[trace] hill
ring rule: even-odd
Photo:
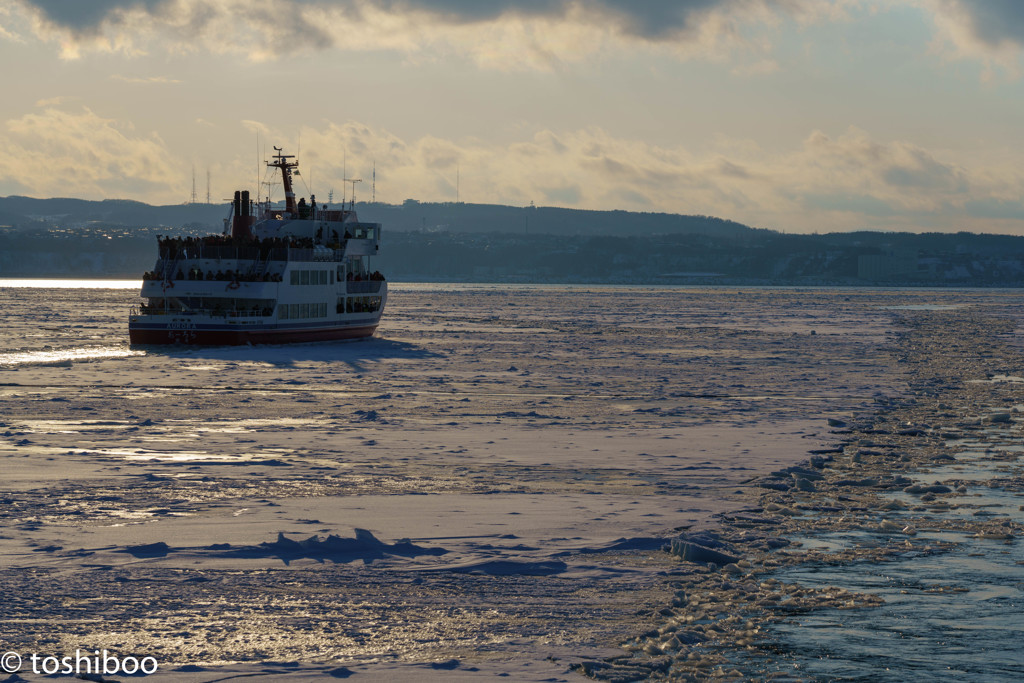
[[[713,217],[617,211],[595,211],[455,203],[423,203],[410,200],[400,205],[361,203],[356,206],[362,218],[385,224],[384,244],[373,265],[394,280],[689,284],[960,286],[1024,287],[1024,237],[978,234],[854,232],[817,235],[783,234]],[[135,277],[155,264],[155,235],[220,233],[227,213],[225,206],[196,204],[163,207],[122,200],[41,199],[0,197],[0,277]]]
[[[734,236],[747,233],[754,229],[735,222],[713,217],[654,213],[578,210],[549,207],[515,207],[499,205],[455,203],[431,203],[408,200],[401,205],[357,202],[357,210],[364,219],[383,223],[389,231],[429,231],[526,233],[560,235],[604,235],[676,233]],[[228,212],[227,204],[193,204],[157,206],[126,200],[37,199],[17,196],[0,198],[0,225],[15,228],[50,226],[62,228],[84,226],[97,223],[123,227],[158,227],[203,226],[218,233]]]

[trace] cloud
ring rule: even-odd
[[[232,53],[260,62],[311,50],[397,51],[416,61],[455,54],[468,57],[486,69],[549,69],[606,55],[611,49],[649,49],[688,59],[732,60],[737,76],[759,76],[780,69],[773,55],[777,27],[788,21],[800,25],[851,20],[861,10],[871,13],[902,7],[920,7],[933,21],[938,45],[945,45],[955,57],[982,61],[989,77],[999,68],[1019,75],[1024,36],[1024,3],[1014,0],[601,0],[97,0],[74,2],[63,0],[6,0],[8,5],[0,10],[0,36],[18,40],[23,32],[59,44],[62,57],[74,59],[91,52],[122,52],[132,56],[150,51]]]
[[[71,112],[46,105],[40,110],[6,122],[0,128],[0,144],[17,164],[8,164],[0,173],[0,189],[6,190],[5,194],[15,193],[42,196],[81,197],[94,199],[135,197],[157,202],[179,202],[185,197],[183,183],[187,173],[158,136],[138,136],[130,125],[103,118],[86,108]]]
[[[995,49],[1008,44],[1018,49],[1024,42],[1024,5],[1017,0],[932,0],[928,3],[942,19],[947,29],[953,29],[961,40],[983,44]]]
[[[92,0],[83,3],[60,0],[12,0],[28,20],[35,35],[60,44],[63,57],[76,59],[88,51],[140,53],[156,48],[173,52],[201,49],[216,53],[240,52],[254,60],[266,60],[294,52],[331,48],[350,50],[396,50],[411,55],[466,54],[483,66],[499,68],[552,68],[561,63],[587,59],[613,45],[626,43],[667,50],[683,57],[729,54],[736,49],[756,53],[752,65],[739,71],[759,74],[776,67],[763,55],[765,41],[749,40],[746,29],[762,31],[787,18],[803,22],[839,16],[858,0],[671,0],[666,2],[623,0],[312,0]]]
[[[817,130],[807,136],[802,145],[783,154],[769,152],[750,142],[722,139],[709,151],[698,154],[682,147],[657,146],[640,140],[616,138],[595,127],[566,132],[544,130],[527,139],[503,146],[476,139],[446,140],[430,136],[407,140],[368,125],[354,122],[302,129],[303,167],[311,169],[317,186],[304,189],[322,198],[332,187],[340,195],[344,174],[365,179],[356,189],[362,199],[369,198],[372,167],[377,169],[376,198],[397,204],[409,198],[425,201],[454,201],[457,171],[460,176],[460,197],[463,201],[524,206],[534,202],[571,208],[618,209],[721,216],[756,226],[800,231],[865,229],[918,230],[990,229],[995,231],[1020,230],[992,220],[1006,220],[1024,210],[1020,200],[1024,186],[1022,174],[1003,168],[970,168],[906,141],[879,142],[855,127],[833,137]],[[289,132],[263,129],[268,141],[288,139]]]
[[[475,139],[403,138],[378,127],[352,121],[302,127],[302,171],[296,191],[324,199],[332,189],[337,200],[353,191],[343,178],[363,178],[356,187],[357,197],[401,204],[407,197],[424,201],[454,201],[458,173],[461,199],[467,202],[525,206],[533,202],[570,208],[617,209],[720,216],[756,226],[806,232],[863,229],[1019,232],[1024,214],[1024,172],[1010,167],[969,167],[956,160],[905,141],[879,141],[855,127],[833,136],[816,130],[787,153],[770,152],[749,141],[720,138],[704,152],[615,137],[597,127],[566,131],[543,130],[509,145]],[[19,164],[0,171],[0,194],[136,199],[153,203],[177,203],[187,198],[191,159],[183,158],[156,135],[138,132],[129,123],[103,117],[88,109],[63,109],[49,105],[0,124],[0,143]],[[215,166],[218,183],[228,189],[253,188],[252,159],[240,157]],[[240,120],[239,129],[258,130],[266,147],[295,139],[296,131]]]
[[[862,130],[850,128],[845,134],[833,139],[818,130],[808,137],[799,161],[805,166],[815,166],[825,172],[829,183],[839,187],[852,188],[869,192],[873,197],[907,205],[920,204],[933,208],[970,190],[968,172],[954,164],[938,160],[930,152],[912,144],[900,141],[884,144],[874,141]]]
[[[137,8],[141,8],[151,13],[161,4],[163,0],[90,0],[86,2],[67,2],[63,0],[31,0],[27,4],[35,7],[41,15],[54,24],[85,33],[96,31],[105,21],[116,21],[119,16]]]
[[[951,48],[956,57],[977,60],[986,66],[985,76],[990,79],[998,68],[1016,77],[1021,74],[1020,61],[1021,53],[1024,46],[1024,4],[1016,0],[919,0],[919,4],[931,12],[935,23],[938,40]]]

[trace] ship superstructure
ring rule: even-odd
[[[132,311],[128,320],[131,344],[179,344],[212,345],[307,342],[357,338],[372,335],[377,327],[387,299],[387,284],[381,273],[371,270],[371,259],[380,252],[381,224],[358,221],[353,202],[338,209],[294,196],[293,175],[298,173],[298,162],[275,147],[276,154],[266,166],[279,170],[285,194],[285,207],[275,206],[268,196],[263,202],[251,200],[249,191],[236,191],[223,234],[189,237],[158,237],[159,255],[154,269],[144,275],[141,293],[143,304]]]

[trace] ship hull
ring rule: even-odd
[[[378,325],[374,322],[370,324],[312,328],[242,329],[228,329],[211,326],[199,326],[187,328],[148,324],[129,324],[129,337],[131,345],[178,345],[201,346],[225,346],[254,344],[282,344],[305,343],[358,339],[372,336]]]

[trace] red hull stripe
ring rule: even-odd
[[[135,345],[164,345],[175,344],[208,346],[231,345],[303,343],[352,339],[371,336],[377,328],[377,324],[363,326],[353,326],[337,328],[279,330],[229,330],[199,329],[187,330],[160,328],[143,328],[129,327],[130,344]]]

